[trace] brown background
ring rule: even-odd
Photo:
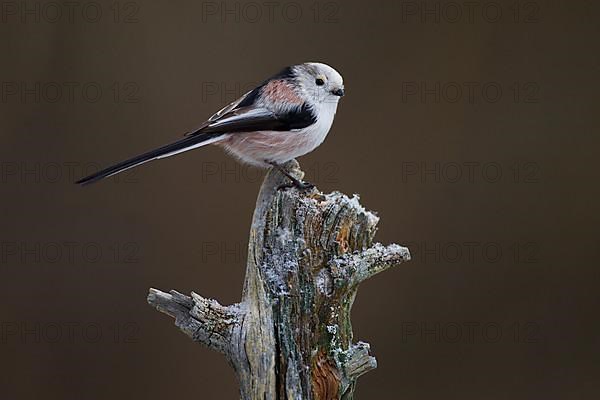
[[[87,172],[175,139],[252,85],[288,64],[316,60],[330,63],[344,75],[347,91],[327,141],[318,150],[300,160],[309,179],[325,191],[360,193],[363,204],[381,216],[379,242],[409,244],[415,261],[379,276],[360,287],[353,314],[355,337],[370,342],[380,367],[359,380],[358,399],[593,399],[599,395],[597,322],[598,190],[598,6],[592,2],[493,2],[503,12],[500,22],[492,22],[495,9],[476,8],[471,21],[464,1],[455,3],[464,14],[457,22],[444,2],[345,1],[337,3],[314,3],[286,3],[288,17],[277,7],[270,21],[263,3],[225,3],[235,13],[222,17],[202,13],[221,2],[190,2],[120,3],[117,20],[109,2],[97,3],[103,13],[96,23],[76,10],[72,21],[66,16],[54,23],[50,8],[39,22],[4,12],[0,26],[2,51],[1,160],[0,367],[1,399],[237,398],[237,383],[223,357],[189,341],[173,327],[172,321],[145,304],[148,287],[198,292],[228,304],[240,299],[249,224],[262,172],[239,166],[218,148],[208,148],[144,166],[133,173],[82,189],[70,183]],[[83,85],[103,89],[96,102],[81,94]],[[473,100],[452,90],[476,84]],[[415,85],[434,91],[418,95],[406,94]],[[410,14],[415,6],[434,10],[424,16]],[[480,93],[482,87],[503,89],[496,102],[494,92]],[[72,99],[64,91],[70,81],[76,85]],[[437,168],[440,174],[411,175]],[[57,100],[52,84],[64,89]],[[34,11],[45,3],[27,2]],[[264,14],[255,21],[256,5]],[[299,6],[303,17],[292,21]]]

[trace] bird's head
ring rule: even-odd
[[[343,80],[342,76],[334,69],[326,64],[310,62],[301,64],[292,67],[296,77],[296,82],[299,86],[302,94],[312,102],[317,104],[322,103],[332,103],[337,104],[340,98],[345,94]]]

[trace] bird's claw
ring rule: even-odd
[[[283,190],[294,187],[301,191],[312,190],[315,186],[315,185],[309,182],[298,180],[291,180],[287,183],[282,184],[277,187],[277,190]]]

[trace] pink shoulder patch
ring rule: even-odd
[[[266,98],[270,101],[275,102],[284,102],[288,103],[299,104],[303,103],[302,99],[296,94],[289,84],[282,80],[274,80],[265,85],[263,89],[263,93]]]

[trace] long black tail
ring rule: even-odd
[[[167,157],[218,141],[222,135],[221,133],[204,133],[186,137],[180,140],[124,161],[81,179],[74,183],[84,185],[93,183],[107,177],[117,174],[126,170],[140,165],[152,160]]]

